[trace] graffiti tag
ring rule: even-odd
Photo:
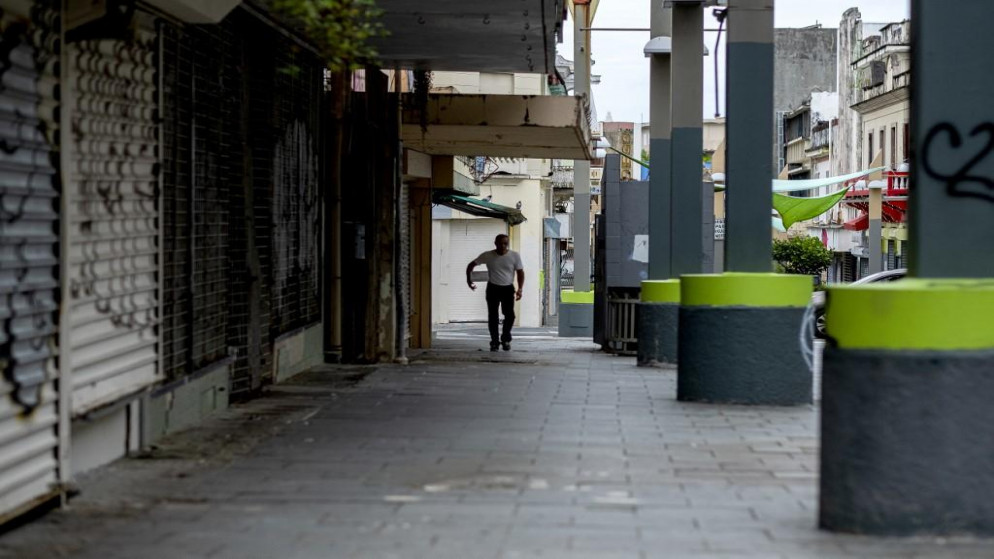
[[[953,124],[945,122],[934,126],[925,137],[923,145],[923,169],[928,175],[937,180],[945,182],[948,195],[952,197],[972,197],[994,202],[994,181],[989,177],[974,173],[974,168],[985,159],[994,149],[994,123],[988,122],[977,125],[969,134],[970,138],[986,134],[986,142],[976,150],[972,157],[960,166],[958,170],[952,173],[945,173],[938,171],[933,163],[933,145],[942,134],[946,136],[949,147],[958,150],[963,144],[963,136]]]

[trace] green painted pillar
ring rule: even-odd
[[[911,0],[911,114],[913,153],[909,200],[910,272],[913,277],[895,282],[853,286],[829,286],[826,298],[826,328],[829,341],[823,358],[822,431],[819,522],[822,529],[883,535],[932,535],[961,534],[994,535],[994,477],[990,476],[994,433],[994,252],[988,248],[994,236],[994,108],[989,99],[994,80],[986,70],[994,39],[989,27],[994,15],[994,4],[987,0]]]
[[[703,145],[702,124],[703,102],[703,13],[702,2],[680,2],[673,5],[672,79],[672,88],[671,194],[670,222],[672,275],[677,276],[683,274],[704,272],[704,253],[701,235],[702,197],[702,163]]]

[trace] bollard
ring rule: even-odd
[[[680,361],[678,370],[677,399],[683,401],[762,405],[790,405],[809,404],[812,399],[812,380],[798,344],[798,335],[805,309],[810,300],[812,285],[810,276],[763,273],[723,273],[681,275],[681,302],[678,327],[678,352]]]
[[[994,280],[907,279],[896,282],[853,286],[828,287],[825,318],[830,339],[823,358],[820,500],[820,526],[827,530],[882,535],[957,534],[994,535],[994,405]]]
[[[675,365],[677,361],[678,335],[678,325],[680,302],[680,281],[676,279],[670,280],[647,280],[641,282],[638,328],[638,343],[637,366]]]

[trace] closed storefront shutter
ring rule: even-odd
[[[30,28],[11,17],[5,2],[0,2],[6,13],[0,21],[0,51],[4,52],[4,63],[0,71],[0,139],[4,147],[0,152],[0,370],[3,374],[0,383],[0,524],[52,496],[58,491],[58,395],[56,391],[59,375],[57,348],[58,321],[60,200],[58,184],[58,50],[57,12],[40,1],[34,8]]]
[[[158,126],[157,121],[158,97],[154,34],[141,32],[134,42],[113,40],[83,41],[67,46],[71,87],[76,103],[71,112],[73,130],[72,167],[67,174],[70,200],[70,259],[67,270],[70,283],[70,335],[74,414],[81,414],[143,389],[160,379],[158,358],[159,296],[159,246]]]
[[[487,307],[484,293],[486,286],[486,281],[477,281],[477,291],[472,291],[466,286],[465,273],[466,265],[483,252],[493,249],[496,235],[507,232],[507,224],[503,221],[489,218],[477,219],[451,220],[449,250],[446,266],[446,275],[448,283],[447,292],[436,295],[446,298],[449,306],[449,321],[454,322],[485,322],[487,318]],[[476,267],[476,272],[486,271],[486,266]]]

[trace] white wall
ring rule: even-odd
[[[445,296],[449,288],[448,281],[444,273],[449,254],[449,239],[450,231],[449,220],[433,220],[432,226],[432,323],[448,323],[449,317],[447,300]]]
[[[839,104],[839,96],[838,92],[811,92],[811,119],[813,123],[819,120],[828,121],[838,116]]]
[[[904,124],[910,122],[910,106],[909,101],[903,101],[866,114],[863,119],[862,130],[864,141],[864,152],[861,160],[866,161],[866,139],[871,130],[874,134],[874,151],[879,152],[881,148],[879,144],[879,130],[884,129],[884,165],[890,165],[892,161],[891,152],[891,127],[896,127],[897,153],[893,161],[898,164],[908,158],[904,148]]]
[[[440,72],[432,72],[432,87],[440,89],[451,88],[456,94],[496,94],[543,95],[547,93],[547,83],[544,75],[527,73],[490,73],[468,72]]]

